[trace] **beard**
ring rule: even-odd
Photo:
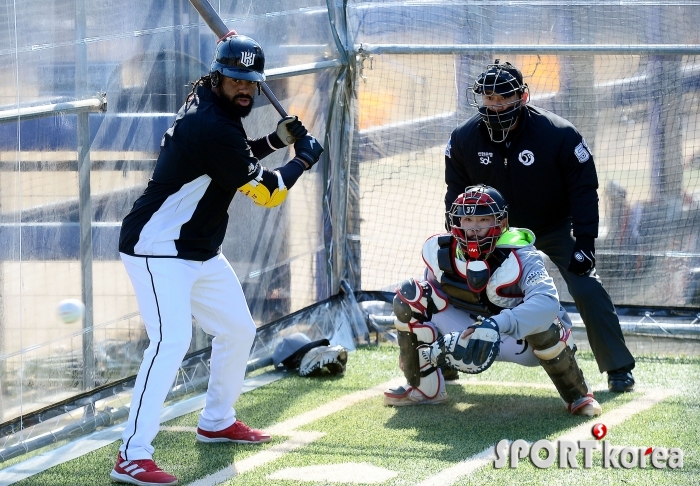
[[[232,99],[224,98],[225,103],[227,107],[227,111],[235,116],[240,118],[244,118],[248,116],[251,112],[254,105],[254,98],[250,96],[246,95],[235,95]],[[237,102],[240,99],[247,99],[251,102],[246,106],[239,105]]]

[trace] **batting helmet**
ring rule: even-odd
[[[522,73],[514,66],[508,62],[502,63],[497,58],[494,64],[487,65],[486,71],[480,74],[472,87],[470,105],[477,107],[480,115],[488,130],[491,139],[495,142],[500,142],[504,141],[510,130],[517,122],[522,102],[522,96],[528,89],[527,84],[523,83]],[[488,96],[493,94],[508,98],[518,94],[517,100],[509,102],[498,110],[491,106],[487,107],[482,104],[484,94]]]
[[[507,228],[508,207],[506,201],[499,191],[489,186],[483,185],[467,187],[464,192],[455,199],[448,214],[451,233],[457,240],[468,258],[483,260],[495,250],[497,241]],[[493,226],[489,227],[486,236],[480,237],[476,234],[468,236],[467,231],[475,228],[462,227],[461,218],[475,216],[494,216],[495,220]]]
[[[234,34],[224,38],[217,44],[214,59],[211,65],[210,73],[218,72],[222,75],[235,79],[257,82],[265,81],[264,67],[265,63],[265,56],[262,48],[258,42],[247,36]]]

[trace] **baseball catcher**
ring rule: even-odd
[[[439,404],[447,400],[442,368],[473,374],[484,372],[498,359],[527,366],[541,365],[554,384],[571,414],[593,416],[603,413],[576,361],[569,316],[559,303],[557,291],[534,244],[534,233],[524,228],[509,228],[507,203],[498,191],[488,185],[467,187],[456,199],[447,215],[450,233],[434,235],[424,243],[422,254],[426,267],[423,280],[410,279],[398,285],[393,303],[400,351],[399,363],[408,381],[406,385],[383,392],[385,405]]]

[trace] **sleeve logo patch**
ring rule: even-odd
[[[250,176],[252,175],[259,170],[259,163],[253,164],[254,163],[249,163],[248,168],[248,176]]]
[[[588,150],[588,152],[592,154],[592,152],[590,148],[585,140],[585,138],[582,138],[582,143],[584,147]]]
[[[525,286],[530,286],[535,285],[547,279],[549,276],[545,269],[538,269],[532,271],[526,276],[525,281]]]
[[[445,156],[449,158],[451,158],[451,138],[448,142],[445,152]]]
[[[576,146],[576,147],[574,151],[576,156],[580,163],[583,163],[589,160],[590,156],[590,154],[585,145],[585,141]]]

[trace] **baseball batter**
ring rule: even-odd
[[[527,366],[541,365],[555,385],[569,412],[575,415],[595,416],[602,412],[576,361],[569,317],[559,303],[557,291],[541,256],[533,245],[535,238],[531,230],[508,227],[508,208],[502,195],[492,187],[482,185],[469,187],[456,198],[447,214],[451,232],[432,236],[425,242],[422,252],[426,267],[424,280],[409,279],[399,285],[393,302],[400,350],[400,364],[409,384],[384,392],[385,405],[439,404],[447,399],[441,367],[468,373],[482,373],[497,359]]]
[[[134,288],[142,318],[150,341],[136,378],[130,412],[116,464],[110,475],[114,481],[142,485],[177,485],[177,478],[159,468],[153,460],[153,440],[158,432],[160,411],[191,341],[193,315],[204,331],[213,336],[210,366],[210,376],[205,405],[200,415],[196,438],[202,442],[230,442],[254,444],[271,441],[270,434],[250,428],[238,419],[233,406],[241,393],[247,362],[256,331],[239,281],[231,266],[220,250],[227,226],[229,205],[237,191],[251,198],[258,205],[269,208],[280,205],[298,178],[319,160],[324,149],[296,117],[284,117],[270,135],[256,140],[248,139],[241,121],[253,108],[255,91],[265,78],[263,49],[254,39],[233,33],[219,41],[209,74],[192,83],[192,91],[162,139],[160,152],[151,180],[122,223],[119,245],[120,254]],[[279,169],[268,170],[258,160],[294,142],[295,157]]]

